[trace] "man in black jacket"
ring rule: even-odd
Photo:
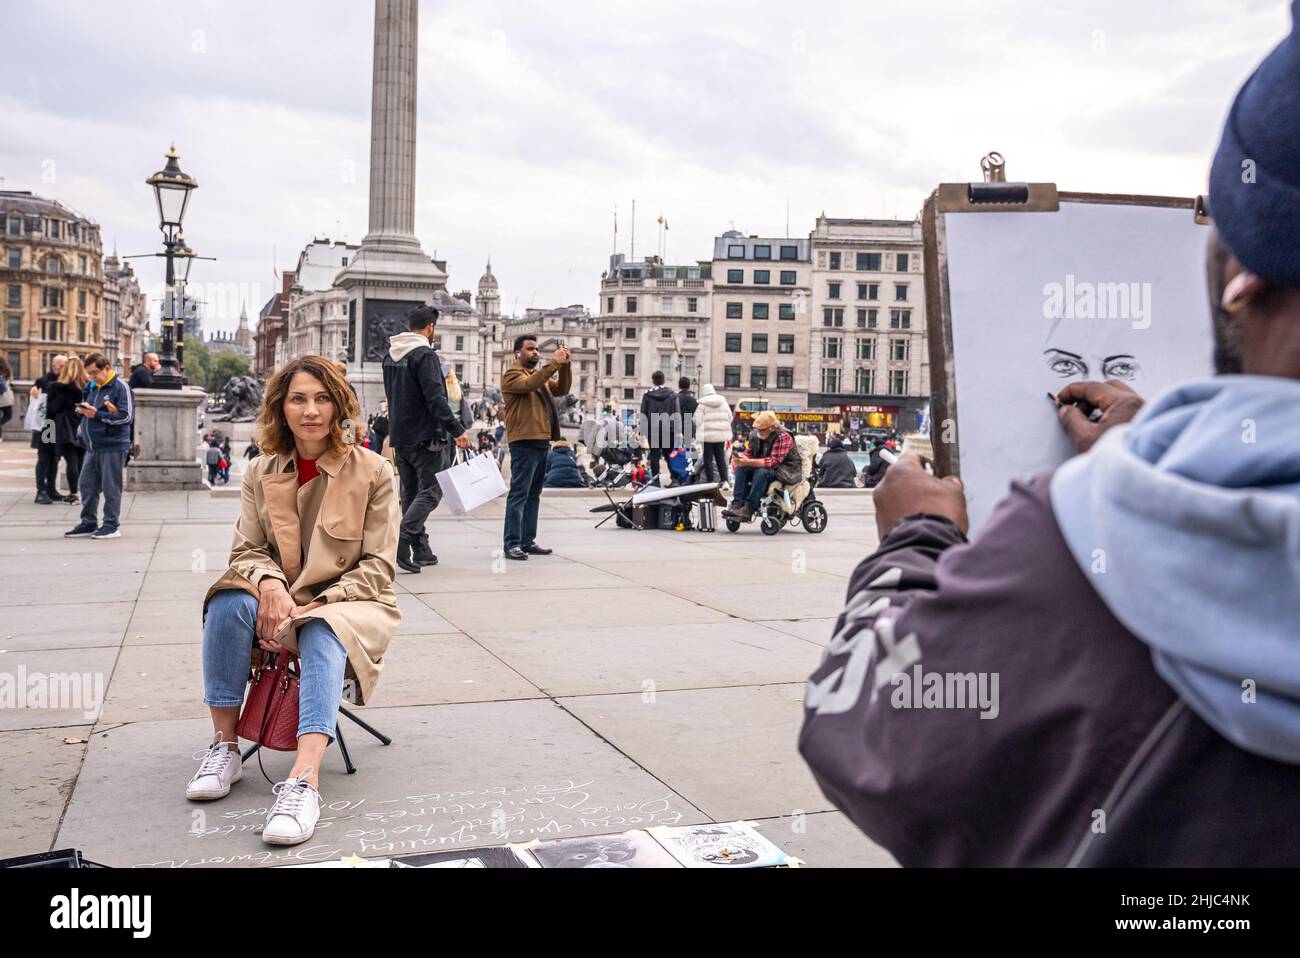
[[[856,468],[838,436],[832,436],[828,441],[828,448],[820,460],[821,474],[818,485],[823,488],[854,488],[856,475]]]
[[[659,466],[661,457],[667,470],[668,459],[679,440],[682,432],[682,416],[678,395],[666,386],[664,372],[656,370],[652,375],[653,388],[644,395],[640,407],[640,430],[646,438],[650,459],[650,472],[652,479],[659,477]]]
[[[693,416],[698,405],[698,400],[690,390],[691,380],[684,376],[679,379],[677,396],[683,432],[693,428]],[[689,445],[691,437],[687,435],[685,444]]]
[[[431,346],[436,330],[437,308],[419,305],[407,314],[409,331],[390,336],[390,350],[383,362],[384,387],[388,405],[389,440],[394,450],[400,478],[400,498],[403,512],[396,563],[407,572],[419,572],[422,566],[438,563],[427,540],[426,519],[441,499],[436,474],[450,465],[449,439],[460,449],[470,448],[464,427],[449,405],[439,357]]]

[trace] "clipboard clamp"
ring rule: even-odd
[[[1006,182],[1006,161],[1001,153],[992,151],[980,160],[984,182],[940,184],[936,191],[937,211],[941,213],[992,211],[1059,211],[1059,196],[1056,185],[1051,183]]]

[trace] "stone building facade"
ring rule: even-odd
[[[599,340],[597,364],[592,383],[597,407],[608,406],[622,416],[639,411],[641,397],[651,386],[652,373],[660,369],[671,386],[683,375],[691,380],[693,388],[709,380],[710,352],[710,313],[714,288],[712,266],[709,262],[669,265],[656,256],[629,262],[623,254],[614,254],[601,280],[597,324]]]
[[[588,412],[600,406],[597,390],[597,371],[600,354],[597,321],[583,305],[575,305],[546,309],[529,307],[523,316],[505,320],[501,337],[504,347],[497,353],[494,383],[499,385],[502,374],[514,363],[513,341],[520,335],[531,335],[536,337],[544,359],[563,343],[570,349],[573,379],[571,394],[586,404]]]
[[[842,409],[863,426],[891,426],[905,432],[914,430],[929,401],[929,366],[922,266],[922,239],[919,221],[829,218],[821,214],[810,237],[812,249],[808,407]]]
[[[711,382],[734,406],[742,398],[765,399],[773,409],[801,409],[808,406],[810,365],[811,244],[809,238],[748,236],[732,229],[715,238],[712,264],[711,343]]]
[[[137,278],[130,264],[122,261],[114,254],[103,260],[103,353],[113,361],[115,369],[127,372],[142,360],[147,348],[148,327],[147,296],[141,289]]]
[[[103,315],[104,283],[100,229],[95,222],[54,200],[42,198],[27,191],[0,191],[0,353],[12,368],[16,379],[32,379],[48,369],[55,354],[84,354],[104,350]]]

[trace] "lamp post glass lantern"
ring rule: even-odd
[[[165,250],[167,296],[161,321],[162,328],[161,367],[154,377],[155,388],[180,389],[185,383],[178,364],[177,348],[179,344],[175,295],[177,284],[175,259],[180,256],[183,266],[183,282],[187,277],[195,254],[185,244],[181,231],[191,191],[198,187],[197,181],[180,170],[178,154],[173,143],[166,155],[166,167],[147,178],[146,183],[153,188]],[[178,331],[183,335],[183,317]]]

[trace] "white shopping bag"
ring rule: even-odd
[[[485,453],[455,464],[448,469],[438,473],[436,477],[443,493],[443,499],[453,514],[464,514],[506,493],[506,485],[494,458],[491,454]]]
[[[24,418],[24,427],[30,431],[41,432],[44,427],[47,399],[47,395],[43,392],[30,402]]]

